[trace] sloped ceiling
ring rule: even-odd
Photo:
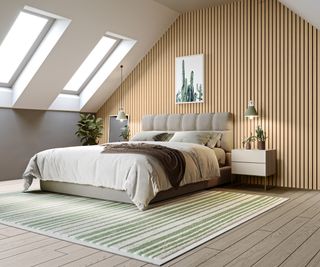
[[[68,81],[100,39],[106,32],[110,32],[131,38],[137,41],[135,45],[126,57],[119,63],[124,65],[124,77],[129,73],[173,22],[179,16],[177,12],[153,1],[146,0],[33,0],[1,0],[0,5],[0,43],[3,40],[18,14],[26,5],[61,16],[71,20],[70,24],[56,45],[45,60],[24,91],[14,103],[12,108],[37,109],[47,110],[59,95]],[[80,110],[88,112],[95,112],[120,84],[120,68],[116,68],[100,88]],[[10,94],[2,94],[0,98],[0,107],[5,99]]]
[[[282,4],[286,6],[294,12],[310,23],[314,26],[318,28],[320,31],[320,1],[318,0],[279,0]]]

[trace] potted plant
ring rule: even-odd
[[[250,136],[245,138],[242,143],[245,148],[246,149],[250,150],[251,148],[251,143],[255,141],[256,140],[256,136],[253,136],[251,132]]]
[[[122,130],[120,136],[121,137],[122,137],[124,141],[129,141],[130,133],[130,129],[128,125],[126,125],[122,128],[120,129]]]
[[[258,149],[261,150],[265,150],[265,143],[267,136],[266,138],[266,133],[264,131],[261,127],[262,126],[257,126],[256,133],[256,138],[258,142]]]
[[[77,137],[81,138],[81,142],[83,146],[90,145],[96,145],[98,144],[98,140],[102,135],[103,126],[102,119],[100,118],[96,118],[96,116],[92,114],[80,114],[80,119],[77,124],[79,128],[77,132],[75,133]]]

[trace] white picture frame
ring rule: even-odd
[[[199,54],[195,55],[179,57],[176,57],[175,68],[175,98],[176,104],[193,103],[204,103],[204,54]]]

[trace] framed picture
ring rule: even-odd
[[[204,57],[203,53],[198,55],[194,55],[181,57],[176,57],[175,88],[175,92],[176,104],[185,103],[204,103]]]

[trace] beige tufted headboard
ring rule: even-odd
[[[142,118],[142,131],[166,131],[170,132],[183,131],[210,131],[222,133],[221,147],[229,153],[233,147],[233,115],[229,112],[220,112],[218,113],[212,113],[190,114],[151,115],[147,115]]]

